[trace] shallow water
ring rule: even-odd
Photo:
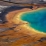
[[[42,32],[46,33],[46,8],[45,8],[31,12],[27,12],[22,14],[20,19],[24,21],[27,21],[29,24],[29,26],[36,30],[40,31],[38,32]]]

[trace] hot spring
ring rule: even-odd
[[[36,30],[40,31],[38,32],[42,32],[46,33],[46,8],[43,8],[41,9],[29,12],[24,12],[26,13],[21,14],[20,19],[29,23],[29,26]]]

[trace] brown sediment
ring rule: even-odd
[[[6,28],[7,27],[7,28],[12,28],[12,27],[15,27],[13,29],[10,30],[7,30],[3,32],[0,32],[0,45],[3,46],[7,45],[7,46],[23,46],[23,45],[28,45],[28,46],[31,46],[32,45],[32,46],[46,46],[46,40],[43,41],[41,42],[38,41],[39,40],[43,37],[46,37],[46,35],[45,34],[36,33],[32,31],[32,29],[30,30],[28,28],[24,27],[25,25],[24,25],[25,23],[21,22],[20,20],[19,23],[17,23],[18,21],[17,19],[15,19],[17,16],[18,13],[20,13],[20,12],[25,12],[25,11],[33,11],[31,9],[25,8],[26,9],[16,10],[16,11],[12,11],[12,12],[10,12],[6,15],[6,17],[8,21],[8,23],[5,24],[0,26],[0,29],[1,27],[5,27]],[[37,42],[37,43],[34,44],[34,42]],[[26,23],[27,24],[27,23]],[[38,41],[38,42],[37,41]],[[2,44],[1,44],[2,43]],[[32,44],[33,43],[33,44]]]

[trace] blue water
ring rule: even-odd
[[[29,23],[29,26],[36,30],[40,31],[38,32],[42,32],[46,33],[46,8],[42,8],[44,9],[33,11],[35,12],[31,12],[23,13],[21,16],[21,20],[26,21]]]

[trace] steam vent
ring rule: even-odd
[[[46,46],[46,0],[0,0],[0,46]]]

